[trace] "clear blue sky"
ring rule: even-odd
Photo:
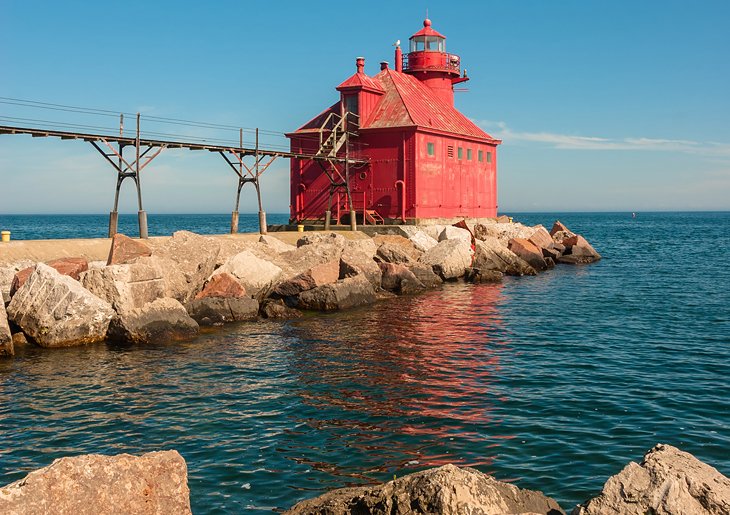
[[[366,73],[376,74],[379,60],[393,61],[393,41],[403,41],[420,28],[427,7],[435,29],[447,36],[447,50],[460,55],[471,79],[466,93],[457,93],[456,106],[491,134],[503,138],[498,169],[500,211],[657,210],[730,210],[730,1],[591,1],[353,2],[130,2],[116,3],[0,1],[0,96],[142,114],[144,130],[213,138],[238,136],[194,127],[163,126],[144,122],[145,114],[285,132],[296,128],[336,100],[335,86],[354,72],[354,57],[366,56]],[[88,143],[0,135],[0,213],[105,213],[111,209],[116,175]],[[178,150],[165,152],[142,173],[145,207],[149,213],[192,212],[231,212],[234,200],[236,177],[218,155]],[[0,104],[0,124],[11,124],[9,117],[114,127],[117,119]],[[278,160],[261,179],[267,212],[288,212],[288,160]],[[123,190],[122,211],[136,212],[131,182]],[[252,189],[244,191],[241,211],[256,211]],[[268,144],[286,144],[282,137],[269,137]]]

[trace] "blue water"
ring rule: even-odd
[[[635,220],[626,214],[517,214],[524,222],[550,224],[557,216],[571,228],[584,234],[605,257],[596,265],[560,266],[537,277],[507,278],[500,285],[449,284],[442,289],[343,313],[310,316],[293,321],[247,323],[205,333],[192,342],[132,347],[101,345],[61,350],[20,349],[15,359],[0,361],[0,485],[14,480],[60,456],[91,452],[112,453],[177,448],[187,461],[194,513],[272,512],[332,488],[375,481],[449,462],[472,466],[524,487],[543,490],[567,508],[597,493],[606,479],[658,442],[676,445],[730,475],[730,274],[725,255],[730,247],[730,213],[640,213]]]
[[[105,238],[108,234],[109,215],[0,215],[0,230],[11,231],[11,240],[83,238]],[[167,236],[178,230],[189,230],[202,234],[227,234],[230,230],[231,214],[148,214],[148,236]],[[139,235],[138,219],[137,214],[120,214],[118,218],[118,232],[134,237]],[[258,232],[259,226],[258,214],[248,214],[240,213],[239,218],[239,232]],[[267,224],[288,224],[289,214],[267,213]]]

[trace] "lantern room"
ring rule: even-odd
[[[439,97],[453,105],[453,85],[468,80],[465,73],[461,76],[460,63],[460,56],[446,52],[445,37],[432,28],[431,19],[424,19],[423,28],[410,37],[410,52],[403,59],[402,72],[413,75],[436,92]]]

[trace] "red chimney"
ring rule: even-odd
[[[357,73],[360,74],[364,73],[364,68],[365,58],[363,57],[357,57],[356,59]]]
[[[380,62],[380,68],[381,70],[385,70],[388,69],[389,64],[387,61],[384,61]]]
[[[400,45],[396,45],[395,54],[395,70],[399,72],[402,72],[402,65],[403,61],[402,56],[402,51],[400,47]]]

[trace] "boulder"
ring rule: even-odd
[[[372,238],[362,238],[364,239],[348,240],[344,249],[342,253],[355,252],[365,254],[369,256],[372,260],[375,256],[377,251],[378,246]]]
[[[500,224],[509,224],[513,223],[512,218],[506,215],[500,215],[496,218],[496,222]]]
[[[296,249],[296,247],[292,245],[288,244],[273,236],[267,235],[260,235],[259,242],[264,244],[270,247],[274,250],[279,253],[292,251]]]
[[[472,255],[471,244],[460,238],[440,241],[435,247],[424,253],[419,262],[432,266],[434,272],[441,276],[443,280],[455,279],[463,276],[467,268],[472,266]]]
[[[565,247],[564,255],[557,259],[560,263],[576,264],[583,264],[595,262],[601,259],[601,255],[580,235],[563,238],[562,243]]]
[[[700,461],[690,454],[669,445],[658,444],[645,455],[643,461],[639,464],[631,462],[618,474],[608,479],[600,495],[578,506],[572,511],[573,515],[639,515],[652,514],[675,515],[727,515],[730,511],[730,480],[714,468]]]
[[[537,271],[542,271],[547,270],[548,266],[543,256],[542,251],[540,248],[529,240],[522,238],[514,238],[509,241],[508,249],[528,263],[531,267]]]
[[[475,247],[475,254],[472,267],[479,269],[481,273],[490,270],[499,271],[507,275],[515,276],[532,275],[536,275],[537,272],[526,262],[507,248],[503,246],[497,238],[491,237],[482,240],[477,240]]]
[[[303,273],[317,265],[333,261],[339,261],[345,249],[345,245],[341,246],[337,244],[329,243],[321,243],[317,244],[307,244],[300,247],[293,251],[280,254],[273,263],[277,264],[282,270],[282,274],[278,281],[283,281]]]
[[[107,302],[92,294],[77,281],[40,262],[24,285],[15,293],[7,309],[9,319],[19,326],[27,336],[43,347],[63,347],[97,342],[104,339],[114,312],[112,306]]]
[[[260,311],[265,318],[276,319],[283,319],[298,318],[302,316],[302,313],[298,310],[290,307],[285,304],[283,300],[279,299],[273,299],[269,298],[264,300],[261,306]]]
[[[182,299],[178,299],[182,302],[192,299],[201,289],[215,269],[221,247],[219,242],[215,238],[203,236],[187,231],[177,231],[165,242],[153,248],[153,255],[171,260],[177,264],[176,269],[183,273],[187,283],[187,291]]]
[[[417,293],[424,290],[426,288],[405,265],[389,263],[380,263],[379,266],[382,272],[382,282],[381,284],[383,289],[396,292],[402,295]]]
[[[504,275],[502,272],[495,270],[482,270],[474,267],[466,269],[465,280],[472,283],[489,283],[500,282]]]
[[[485,224],[479,223],[475,224],[473,232],[475,239],[482,240],[493,237],[496,238],[500,235],[500,231],[495,227],[496,223],[491,224]]]
[[[432,266],[420,262],[408,265],[409,269],[420,282],[427,288],[435,288],[443,284],[441,277],[434,272]]]
[[[257,318],[259,310],[259,305],[258,301],[247,296],[241,297],[225,297],[205,296],[207,297],[197,298],[191,301],[186,305],[186,309],[190,317],[202,326],[221,325],[225,323],[253,320]]]
[[[458,227],[452,226],[446,226],[442,232],[439,236],[439,241],[449,240],[456,239],[464,241],[470,245],[471,245],[472,241],[472,235],[470,231],[466,229]]]
[[[371,284],[376,290],[380,288],[382,279],[382,273],[380,268],[373,258],[374,254],[370,254],[370,249],[366,248],[362,250],[358,247],[346,247],[340,259],[340,273],[339,278],[342,279],[359,275],[364,275]]]
[[[121,233],[118,233],[113,236],[106,265],[126,264],[131,262],[138,257],[152,256],[152,249],[147,245],[141,241],[135,240]]]
[[[535,230],[532,234],[528,239],[528,240],[541,249],[552,249],[554,245],[554,242],[551,236],[543,225],[538,225],[534,227]]]
[[[166,295],[166,286],[160,270],[148,263],[134,263],[113,265],[84,272],[81,277],[81,284],[93,294],[111,304],[118,314],[123,314],[136,308],[140,308],[147,304]]]
[[[188,314],[185,308],[179,301],[169,298],[160,298],[150,303],[115,317],[109,327],[109,337],[114,340],[133,343],[157,343],[172,340],[183,340],[196,336],[199,331],[199,325]]]
[[[411,260],[417,261],[422,254],[409,239],[399,235],[394,235],[389,234],[385,235],[377,235],[371,239],[380,248],[384,243],[398,248],[404,253],[408,255]]]
[[[344,488],[332,491],[313,499],[302,501],[284,513],[290,515],[305,515],[324,514],[328,515],[363,514],[429,514],[452,515],[476,514],[485,515],[522,514],[524,513],[557,515],[564,513],[556,501],[539,492],[519,488],[509,483],[500,482],[472,468],[460,468],[450,464],[408,475],[380,485]]]
[[[1,300],[6,304],[10,302],[11,297],[10,293],[15,275],[21,270],[34,267],[35,266],[35,262],[28,260],[23,260],[6,266],[0,267],[0,286]]]
[[[14,355],[14,344],[8,321],[7,315],[4,302],[0,302],[0,358],[12,356]]]
[[[425,252],[436,246],[439,241],[431,237],[422,231],[416,231],[413,235],[409,237],[409,240],[418,251]]]
[[[202,291],[197,294],[195,299],[201,299],[209,297],[228,298],[239,298],[246,297],[246,290],[238,281],[235,277],[228,273],[224,272],[212,277],[205,285]]]
[[[266,296],[282,274],[281,268],[269,262],[259,258],[249,251],[244,251],[228,259],[225,264],[215,271],[213,275],[218,275],[224,273],[228,273],[234,276],[242,285],[250,296],[259,300]]]
[[[359,275],[354,277],[346,278],[335,283],[322,286],[304,292],[299,295],[297,301],[297,307],[301,309],[325,311],[341,310],[372,303],[377,300],[374,288],[365,277]]]
[[[56,270],[61,274],[71,277],[75,280],[79,280],[79,274],[89,269],[87,259],[81,258],[62,258],[45,263]],[[31,275],[35,269],[34,265],[18,272],[13,279],[10,291],[11,298]]]
[[[567,227],[558,220],[556,220],[553,225],[549,233],[551,237],[555,235],[556,233],[560,232],[564,232],[569,233],[570,231]]]
[[[438,241],[440,235],[443,231],[446,226],[438,224],[436,225],[426,225],[420,227],[423,232],[432,238]]]
[[[312,232],[305,235],[298,239],[297,243],[297,247],[300,247],[310,245],[329,244],[344,248],[347,240],[340,234],[333,232]]]
[[[180,269],[177,262],[169,258],[154,255],[149,257],[138,257],[130,265],[145,265],[151,267],[154,271],[155,276],[160,278],[164,285],[164,297],[174,298],[182,303],[192,295],[191,287],[186,276]],[[198,287],[194,288],[197,292]]]
[[[385,242],[379,246],[376,255],[376,259],[381,262],[400,264],[407,264],[415,261],[400,245]]]
[[[124,454],[109,456],[91,454],[57,459],[51,465],[32,472],[22,479],[0,488],[0,513],[11,515],[48,513],[74,515],[109,513],[147,514],[162,513],[191,514],[186,463],[176,450],[152,452],[139,456]]]
[[[329,261],[315,265],[303,272],[287,280],[281,282],[274,288],[274,293],[282,297],[294,296],[300,293],[317,287],[336,282],[340,276],[340,259],[333,259]]]

